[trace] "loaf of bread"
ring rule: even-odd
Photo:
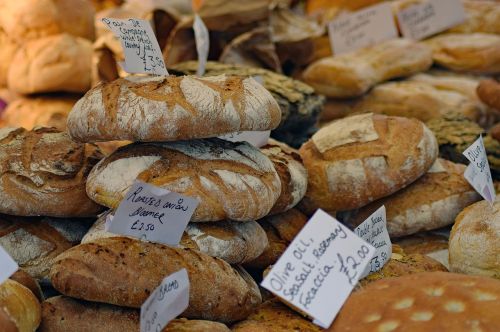
[[[437,229],[454,223],[456,217],[464,208],[480,200],[480,196],[463,176],[466,166],[462,164],[458,164],[439,158],[429,171],[413,183],[392,195],[385,197],[358,210],[344,213],[344,216],[338,216],[344,222],[353,227],[357,227],[382,205],[386,206],[387,229],[391,237],[398,237],[405,236],[422,231]]]
[[[212,139],[172,142],[168,143],[138,143],[124,146],[111,155],[103,159],[90,173],[87,183],[87,193],[94,201],[111,208],[117,208],[127,191],[136,179],[188,196],[198,199],[199,203],[190,221],[217,221],[227,219],[241,221],[255,220],[266,216],[274,205],[281,192],[281,182],[271,161],[256,148],[245,142],[234,143],[214,138]]]
[[[393,245],[398,245],[408,254],[419,254],[428,256],[439,262],[449,269],[449,262],[448,241],[448,237],[431,232],[423,232],[415,234],[409,236],[393,240]]]
[[[483,79],[479,84],[477,88],[477,93],[479,97],[484,103],[500,112],[500,84],[497,80],[491,79]]]
[[[482,331],[496,331],[500,325],[500,317],[498,313],[500,309],[500,281],[490,278],[469,276],[443,272],[426,272],[397,278],[389,278],[375,282],[352,294],[344,304],[332,326],[325,331],[337,332],[352,331],[448,331],[459,332]]]
[[[7,82],[8,72],[10,65],[19,46],[16,42],[10,39],[2,28],[0,23],[0,45],[3,45],[0,49],[0,86],[3,87],[7,86]]]
[[[462,0],[465,10],[467,19],[464,23],[457,25],[446,31],[448,32],[457,33],[472,33],[479,32],[496,34],[500,34],[500,4],[496,1],[488,1],[476,0],[472,1],[468,0]]]
[[[491,207],[488,202],[483,200],[472,205],[463,210],[457,217],[452,229],[449,241],[449,255],[450,271],[455,272],[468,274],[483,275],[500,279],[500,236],[500,200],[498,197]]]
[[[19,283],[12,280],[8,279],[0,285],[0,327],[1,331],[12,332],[35,332],[41,321],[41,306],[37,299],[30,290]]]
[[[329,212],[350,210],[361,207],[375,200],[389,195],[403,188],[421,176],[432,166],[438,155],[438,145],[432,132],[420,121],[413,119],[372,114],[362,114],[337,120],[319,130],[300,150],[301,157],[308,172],[308,189],[303,203]]]
[[[281,119],[281,112],[277,103],[269,92],[254,79],[224,75],[204,78],[199,78],[192,76],[145,77],[135,76],[121,78],[109,83],[102,83],[90,90],[74,107],[68,118],[68,130],[73,139],[84,142],[114,140],[149,141],[170,141],[212,137],[234,132],[249,130],[263,131],[277,128]]]
[[[100,239],[71,248],[56,258],[51,270],[51,281],[54,288],[65,295],[81,299],[130,307],[139,308],[165,277],[183,268],[187,270],[190,283],[189,305],[182,317],[214,320],[224,322],[232,322],[246,318],[261,302],[261,296],[257,284],[242,268],[237,267],[233,268],[224,261],[190,249],[173,248],[162,245],[122,237]]]
[[[17,51],[12,61],[15,65],[9,66],[8,79],[8,87],[15,92],[22,94],[44,93],[51,92],[70,92],[81,93],[87,91],[90,87],[92,50],[92,46],[91,42],[85,39],[65,34],[61,34],[25,42]]]
[[[433,58],[436,64],[455,71],[462,72],[489,74],[495,74],[500,73],[500,36],[495,34],[478,33],[468,34],[452,34],[451,33],[437,36],[426,41],[426,44],[432,48]]]
[[[324,58],[313,63],[304,71],[303,76],[304,81],[315,88],[317,92],[333,98],[345,98],[359,96],[363,94],[376,84],[393,78],[409,76],[416,73],[427,70],[432,65],[432,54],[430,48],[423,44],[404,39],[395,39],[380,43],[372,47],[364,48],[354,52],[333,57]]]
[[[90,216],[95,216],[102,208],[87,197],[85,190],[86,179],[91,169],[103,155],[95,145],[75,143],[67,135],[52,128],[43,128],[39,127],[30,131],[20,128],[0,128],[0,213],[23,216],[81,217]]]
[[[41,289],[40,285],[36,279],[35,279],[29,274],[23,270],[22,269],[18,269],[14,274],[10,276],[10,279],[19,283],[30,290],[36,297],[41,303],[44,299],[44,296]]]

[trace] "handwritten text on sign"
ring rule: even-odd
[[[329,24],[329,34],[333,51],[337,55],[343,53],[354,51],[360,48],[367,47],[386,40],[396,38],[398,35],[390,3],[384,3],[371,6],[351,14],[347,14],[336,19]]]
[[[12,258],[5,250],[1,245],[0,247],[0,284],[1,284],[6,280],[13,274],[18,270],[18,265]]]
[[[168,74],[158,42],[149,22],[145,20],[131,19],[121,19],[103,18],[102,22],[107,25],[120,40],[124,51],[125,61],[124,70],[130,73],[141,73],[159,75],[168,75]]]
[[[470,147],[465,150],[463,154],[470,162],[464,174],[464,176],[479,194],[489,202],[493,203],[496,195],[488,160],[482,137],[479,137]]]
[[[140,181],[136,181],[129,190],[120,204],[114,216],[110,221],[108,232],[125,235],[174,246],[178,245],[182,235],[188,223],[198,204],[196,199],[178,194]]]
[[[314,318],[318,325],[328,328],[356,284],[375,253],[375,248],[360,238],[346,227],[322,210],[318,210],[295,238],[264,280],[261,285]]]
[[[156,332],[163,331],[163,328],[173,319],[185,311],[189,303],[189,279],[186,269],[182,269],[165,278],[144,303],[141,307],[140,322],[140,332]]]

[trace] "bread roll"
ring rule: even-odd
[[[449,241],[449,251],[450,271],[455,272],[469,274],[482,275],[500,279],[500,236],[500,199],[497,198],[492,208],[488,202],[483,200],[468,207],[459,214],[452,229]]]
[[[165,277],[183,268],[188,271],[190,286],[189,305],[182,317],[232,322],[246,318],[261,301],[261,296],[258,287],[251,277],[241,268],[233,268],[227,263],[219,259],[213,258],[195,250],[168,247],[163,245],[125,238],[107,238],[73,247],[57,257],[51,271],[51,279],[53,287],[65,295],[86,300],[139,308]]]
[[[303,77],[306,82],[315,88],[317,92],[333,98],[345,98],[359,96],[363,94],[376,84],[397,77],[404,77],[418,72],[427,70],[432,64],[432,55],[430,49],[424,44],[404,39],[395,39],[386,41],[372,47],[364,48],[351,53],[325,58],[312,63],[303,73]]]
[[[114,140],[149,141],[170,141],[219,136],[223,134],[246,130],[268,130],[276,128],[280,124],[281,114],[280,108],[269,92],[252,78],[218,76],[203,78],[189,76],[147,77],[133,76],[119,79],[109,83],[102,83],[89,91],[75,106],[69,116],[68,123],[68,130],[73,139],[84,142]]]
[[[18,269],[14,274],[10,276],[10,279],[15,281],[19,283],[27,288],[35,295],[37,299],[41,302],[44,300],[44,296],[42,292],[42,290],[38,282],[29,274],[23,270],[22,269]]]
[[[493,34],[477,33],[471,34],[449,34],[439,35],[426,41],[426,44],[432,48],[434,62],[448,69],[460,72],[464,72],[490,74],[500,73],[500,36]]]
[[[352,294],[344,304],[332,326],[325,331],[337,332],[350,331],[448,331],[459,332],[482,331],[495,331],[500,325],[500,317],[498,313],[500,309],[500,281],[491,278],[475,277],[443,272],[427,272],[396,278],[389,278],[372,283],[361,290]]]
[[[311,206],[331,212],[359,208],[375,200],[392,194],[414,181],[426,172],[437,158],[438,146],[435,137],[425,125],[418,120],[373,114],[360,114],[335,121],[319,130],[310,140],[301,147],[300,153],[309,175],[308,189],[304,201]]]
[[[0,285],[0,327],[3,331],[10,332],[8,331],[27,332],[35,332],[41,321],[41,309],[40,304],[35,296],[30,290],[19,283],[12,280],[8,279]],[[5,330],[3,329],[5,325]]]
[[[87,182],[87,193],[94,201],[111,208],[117,208],[123,197],[136,179],[188,196],[198,199],[199,204],[190,221],[217,221],[227,219],[241,221],[255,220],[267,215],[279,197],[281,190],[281,183],[271,161],[256,148],[245,142],[234,143],[218,139],[207,139],[179,142],[132,144],[121,148],[111,155],[105,158],[92,170]]]
[[[442,159],[438,159],[431,170],[407,187],[393,194],[366,206],[355,212],[349,212],[339,217],[346,223],[353,227],[357,227],[382,205],[386,206],[387,229],[391,237],[405,236],[422,231],[437,229],[454,223],[456,216],[466,207],[482,199],[464,177],[465,165],[455,163]]]
[[[477,93],[480,99],[486,104],[500,112],[500,84],[497,80],[491,79],[485,79],[480,82],[477,88]]]
[[[102,209],[87,197],[85,190],[85,184],[87,176],[92,168],[102,156],[99,150],[94,145],[75,143],[67,135],[52,128],[43,128],[39,127],[30,131],[20,128],[6,128],[0,129],[0,213],[23,216],[32,216],[77,217],[94,216]]]

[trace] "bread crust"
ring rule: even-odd
[[[481,80],[477,88],[477,93],[480,99],[486,104],[500,112],[500,83],[493,79],[484,79],[486,80]]]
[[[41,306],[37,299],[30,290],[14,280],[8,279],[0,285],[0,311],[4,311],[10,319],[16,326],[18,332],[28,332],[35,331],[41,322]],[[5,320],[5,316],[0,314],[0,323],[2,318]],[[9,322],[7,326],[11,325]]]

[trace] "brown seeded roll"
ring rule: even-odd
[[[68,130],[73,139],[82,142],[116,140],[147,141],[174,141],[198,138],[214,137],[224,134],[247,130],[256,130],[260,131],[274,129],[279,125],[281,118],[281,110],[272,95],[260,84],[251,78],[224,75],[202,78],[191,76],[174,77],[132,76],[107,83],[102,83],[91,89],[74,107],[68,118]]]
[[[488,202],[483,200],[468,207],[461,212],[457,217],[450,236],[449,245],[449,252],[450,270],[454,272],[487,276],[500,279],[500,198],[498,195],[492,208]]]
[[[500,112],[500,84],[497,80],[491,79],[484,79],[486,80],[481,80],[477,89],[477,93],[480,99],[486,104]]]
[[[435,138],[431,131],[420,121],[413,119],[372,114],[362,114],[337,120],[322,128],[307,142],[301,147],[300,152],[309,176],[308,189],[304,200],[306,205],[318,207],[330,212],[359,208],[375,200],[392,194],[414,181],[426,172],[437,158],[438,146]]]
[[[136,179],[188,196],[196,198],[200,202],[190,221],[215,221],[226,220],[249,221],[265,217],[274,205],[281,192],[281,183],[271,161],[256,148],[245,142],[234,143],[214,138],[212,139],[159,143],[132,144],[123,147],[104,159],[92,170],[87,182],[87,193],[95,202],[116,209],[123,197]]]
[[[380,280],[351,295],[344,304],[332,326],[325,331],[335,332],[354,331],[403,331],[407,332],[438,331],[469,332],[474,331],[496,331],[500,325],[500,300],[500,281],[490,278],[468,276],[450,273],[436,272],[427,272],[402,277]]]
[[[8,279],[0,285],[0,330],[7,332],[34,332],[38,327],[41,321],[41,306],[37,299],[29,289],[14,280]]]
[[[357,227],[382,205],[386,206],[387,226],[390,237],[397,237],[405,236],[422,231],[437,229],[454,223],[456,217],[464,208],[482,198],[467,181],[463,175],[467,166],[442,159],[438,159],[430,170],[416,181],[405,188],[391,195],[370,204],[356,211],[347,212],[340,216],[341,220],[353,228]]]
[[[261,302],[261,296],[255,281],[240,267],[233,268],[222,260],[214,258],[192,249],[173,248],[162,245],[122,237],[100,239],[71,248],[57,257],[51,270],[52,286],[65,295],[85,300],[139,308],[165,277],[183,268],[188,272],[190,284],[190,293],[189,306],[182,315],[188,318],[195,318],[231,322],[246,318]]]
[[[0,129],[0,213],[23,216],[33,216],[76,217],[95,216],[102,208],[87,197],[85,190],[85,184],[87,176],[94,165],[103,157],[97,146],[73,142],[66,133],[60,132],[53,128],[43,128],[39,127],[30,131],[20,128],[6,128]]]
[[[41,302],[44,300],[44,296],[42,292],[42,290],[38,282],[29,274],[23,270],[22,269],[18,269],[11,277],[10,275],[10,279],[19,283],[27,288],[35,295],[37,299]]]

